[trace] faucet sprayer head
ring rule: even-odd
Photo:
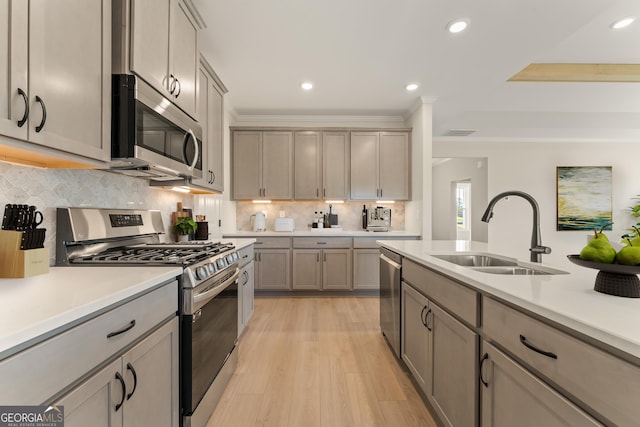
[[[481,219],[481,221],[488,223],[493,216],[493,212],[491,208],[489,207],[484,213]]]

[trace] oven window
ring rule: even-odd
[[[204,306],[199,315],[184,316],[183,323],[183,379],[184,383],[183,404],[185,411],[189,414],[193,412],[222,367],[227,357],[234,347],[237,338],[238,306],[238,286],[236,281]],[[191,381],[191,387],[188,386],[187,381]]]

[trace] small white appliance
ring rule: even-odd
[[[295,223],[293,218],[284,217],[280,217],[275,219],[274,224],[274,231],[279,232],[290,232],[294,231],[295,227]]]
[[[266,215],[263,211],[259,211],[252,215],[253,221],[253,231],[256,232],[262,231],[266,231]]]

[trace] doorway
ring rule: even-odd
[[[471,240],[471,230],[472,226],[471,219],[472,210],[471,195],[471,191],[472,185],[470,180],[463,180],[454,183],[455,193],[452,198],[456,204],[455,212],[456,232],[456,240]]]

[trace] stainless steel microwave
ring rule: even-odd
[[[140,78],[129,74],[113,74],[112,79],[112,127],[111,162],[110,167],[112,171],[138,177],[147,178],[157,181],[174,180],[178,177],[202,178],[202,129],[199,124]]]

